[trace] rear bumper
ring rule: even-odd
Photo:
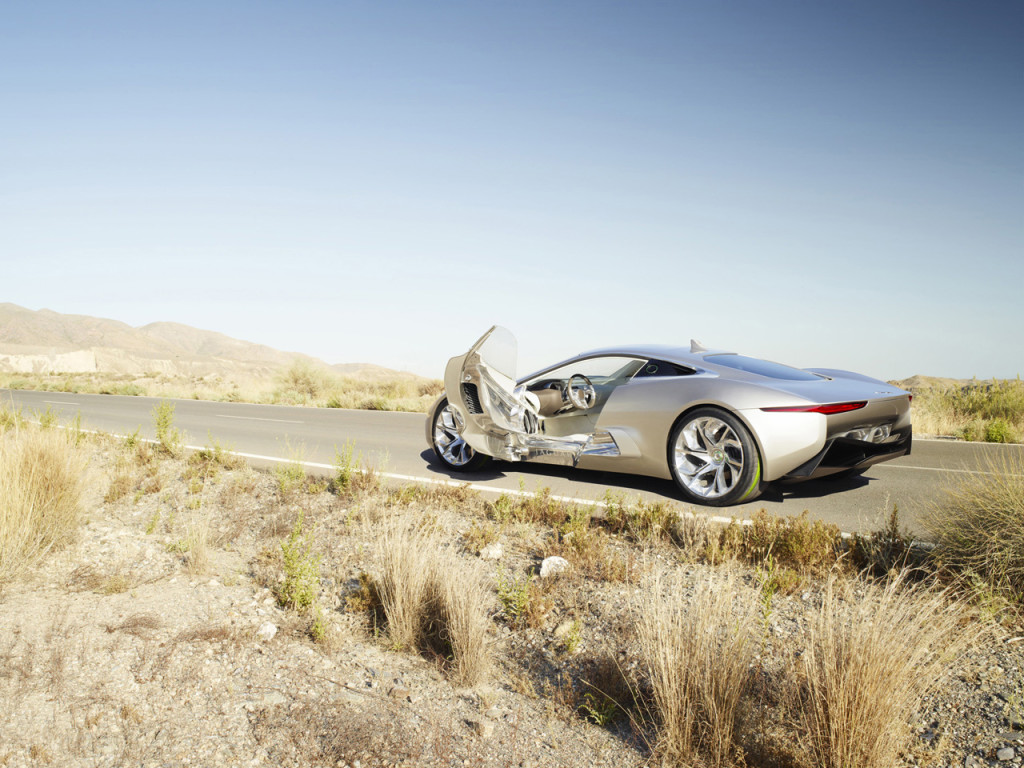
[[[908,427],[899,433],[899,439],[888,443],[877,443],[847,438],[836,438],[828,441],[823,449],[808,461],[786,474],[783,479],[792,480],[807,480],[822,477],[844,471],[865,469],[876,464],[910,454],[912,446],[912,428]]]

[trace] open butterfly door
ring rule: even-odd
[[[545,435],[537,397],[516,382],[517,342],[511,332],[500,326],[493,326],[464,355],[450,359],[446,369],[444,381],[449,404],[460,413],[465,424],[462,437],[475,451],[508,461],[533,460],[549,463],[575,465],[582,454],[608,451],[607,440],[596,446],[592,433],[554,437]]]

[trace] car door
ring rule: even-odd
[[[495,325],[477,341],[466,354],[450,360],[445,373],[445,385],[449,403],[464,417],[463,439],[477,451],[501,459],[512,461],[530,460],[548,463],[575,465],[581,456],[589,454],[617,455],[617,446],[607,433],[595,428],[600,408],[591,413],[566,414],[547,419],[540,415],[539,400],[528,388],[527,383],[519,384],[516,380],[517,345],[514,336],[505,328]],[[607,398],[608,383],[601,381],[598,399],[601,406]],[[566,362],[563,367],[584,366],[588,360]],[[556,423],[557,429],[545,429],[547,422]],[[542,380],[539,375],[530,380]]]

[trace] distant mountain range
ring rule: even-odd
[[[172,322],[155,322],[137,328],[116,320],[81,315],[63,314],[46,309],[35,311],[10,303],[0,303],[0,371],[30,373],[160,373],[168,375],[196,376],[240,374],[267,375],[298,360],[345,375],[382,375],[396,372],[370,364],[350,363],[331,366],[315,358],[229,337],[223,334]]]

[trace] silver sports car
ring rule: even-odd
[[[495,325],[466,354],[450,359],[445,372],[445,391],[428,413],[427,438],[441,464],[453,471],[476,471],[491,459],[553,463],[674,480],[686,501],[719,507],[756,499],[766,483],[856,474],[874,464],[911,453],[910,394],[879,380],[845,371],[822,369],[804,370],[691,343],[689,348],[650,345],[609,348],[586,352],[522,378],[516,378],[516,342],[510,331]]]

